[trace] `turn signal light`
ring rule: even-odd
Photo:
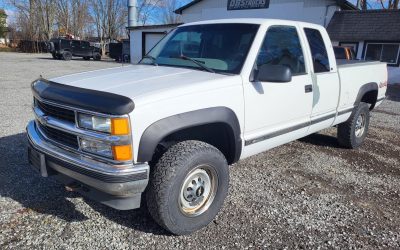
[[[112,147],[113,151],[114,160],[121,161],[127,161],[132,160],[133,156],[132,150],[132,146],[130,145],[118,145]]]
[[[111,134],[114,135],[126,135],[130,134],[130,131],[128,118],[113,118],[111,121]]]

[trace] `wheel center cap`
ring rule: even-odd
[[[199,187],[196,191],[196,195],[197,197],[201,197],[203,195],[204,191],[204,187]]]

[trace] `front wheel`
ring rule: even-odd
[[[369,108],[369,104],[361,102],[355,109],[352,114],[350,118],[345,122],[338,125],[337,133],[338,139],[339,144],[343,147],[353,149],[357,148],[361,146],[365,140],[369,127],[370,115]]]
[[[147,205],[150,213],[155,221],[161,226],[172,233],[178,235],[182,235],[189,234],[206,226],[214,219],[222,206],[228,192],[229,182],[229,174],[228,165],[224,156],[218,149],[206,143],[198,141],[184,141],[171,146],[159,159],[151,173],[150,183],[146,195]]]

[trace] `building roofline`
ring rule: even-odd
[[[203,0],[192,0],[194,1],[190,2],[187,4],[179,8],[174,11],[175,14],[179,14],[181,15],[183,11],[184,10],[202,1]]]
[[[337,3],[340,7],[345,8],[349,10],[358,10],[358,8],[353,4],[346,0],[336,0]],[[177,14],[182,15],[183,11],[200,2],[204,0],[193,0],[187,4],[175,10],[174,13]]]

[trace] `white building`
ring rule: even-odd
[[[356,6],[344,0],[261,0],[257,1],[251,0],[195,0],[176,10],[175,13],[181,15],[181,19],[185,23],[205,20],[235,18],[271,18],[293,20],[309,22],[327,26],[335,12],[343,9],[348,10],[356,9]],[[130,31],[131,47],[131,61],[135,63],[139,61],[167,32],[177,25],[157,25],[153,26],[127,27]]]

